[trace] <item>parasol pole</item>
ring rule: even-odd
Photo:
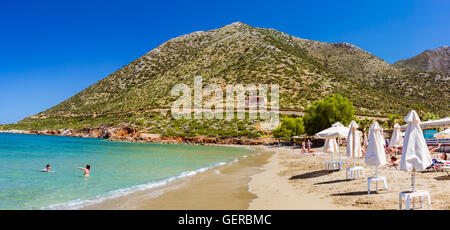
[[[376,177],[378,177],[378,164],[376,167]]]
[[[353,164],[354,168],[356,166],[355,159],[355,131],[353,127],[352,130],[352,140],[353,138],[352,145],[352,150]]]
[[[332,151],[330,151],[330,161],[331,163],[333,158],[332,157]],[[329,144],[330,140],[331,139],[325,139],[326,143],[325,144],[328,142]]]
[[[339,157],[338,158],[340,163],[341,159],[340,152],[340,148],[339,143],[341,142],[340,138],[340,134],[338,137],[338,155]]]
[[[378,164],[376,167],[376,178],[378,178]],[[377,180],[375,180],[376,186],[376,191],[378,191],[378,185]]]
[[[411,182],[412,188],[412,192],[415,192],[415,170],[413,167],[412,174]]]
[[[375,141],[376,145],[380,145],[379,144],[377,137],[378,136],[376,132],[379,132],[379,130],[375,129],[373,131],[374,138],[375,136]],[[378,176],[378,163],[375,168],[376,170],[376,179]],[[376,188],[377,192],[378,191],[378,187],[377,180],[375,180]]]

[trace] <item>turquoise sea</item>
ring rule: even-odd
[[[170,145],[143,143],[112,142],[99,139],[15,134],[0,134],[0,209],[75,209],[87,204],[145,189],[164,185],[175,179],[194,175],[210,168],[230,162],[241,156],[252,153],[252,150],[229,147],[220,147],[181,145]],[[82,169],[77,171],[76,167],[83,167],[87,164],[91,164],[91,176],[84,178]],[[54,173],[39,172],[47,164],[51,164]]]

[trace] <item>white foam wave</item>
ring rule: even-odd
[[[184,178],[193,176],[199,173],[201,173],[213,168],[227,164],[225,162],[221,162],[210,166],[194,170],[183,172],[176,176],[160,181],[147,183],[147,184],[138,185],[127,188],[120,189],[110,192],[105,195],[99,195],[94,198],[85,200],[80,199],[74,200],[68,202],[51,205],[47,207],[41,208],[44,209],[60,210],[63,209],[80,209],[89,205],[96,204],[106,200],[115,198],[136,192],[143,191],[149,189],[163,186],[168,184],[176,180]],[[237,158],[234,160],[237,161]]]

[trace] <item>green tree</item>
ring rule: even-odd
[[[373,119],[371,119],[365,118],[361,120],[357,120],[358,125],[359,123],[359,127],[358,129],[363,132],[365,133],[368,132],[368,131],[370,127],[373,122]]]
[[[274,137],[284,139],[282,140],[288,141],[290,140],[292,136],[297,136],[302,134],[305,132],[305,128],[303,123],[303,119],[301,117],[295,118],[289,117],[285,117],[282,122],[277,128],[273,130],[273,133]]]
[[[380,127],[385,128],[389,128],[388,123],[387,121],[378,119],[376,121],[379,123]]]
[[[400,119],[400,115],[396,114],[389,114],[388,117],[387,124],[388,128],[393,128],[394,124],[397,123],[401,124],[402,122],[401,117]]]
[[[312,135],[324,129],[329,127],[336,122],[340,122],[345,125],[349,124],[352,119],[354,119],[354,112],[355,110],[353,104],[346,98],[339,94],[332,94],[321,100],[313,102],[311,106],[307,108],[304,117],[303,115],[303,120],[305,128],[307,134]]]
[[[433,120],[438,120],[439,118],[439,116],[438,115],[431,112],[425,112],[427,113],[422,113],[424,114],[420,117],[423,118],[420,120],[424,121]]]

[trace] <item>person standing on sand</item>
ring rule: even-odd
[[[310,151],[312,143],[311,143],[310,139],[308,139],[307,144],[307,151],[309,155],[310,153]]]
[[[302,153],[305,154],[306,154],[306,145],[305,138],[302,143]]]
[[[84,170],[85,174],[84,172],[84,176],[90,176],[90,166],[88,163],[85,168],[79,167],[77,167],[77,169]]]

